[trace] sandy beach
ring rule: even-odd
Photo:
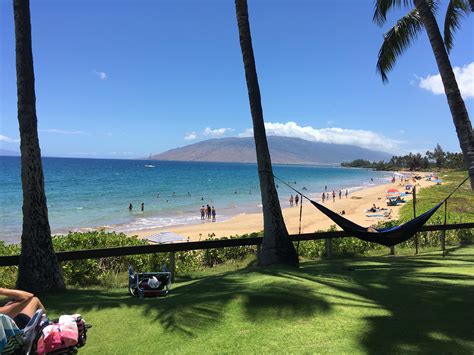
[[[190,241],[205,240],[210,233],[220,237],[232,236],[261,231],[263,227],[263,217],[261,213],[243,213],[224,221],[213,222],[206,220],[196,224],[163,227],[127,233],[131,235],[137,235],[141,238],[164,232],[172,232],[189,238]],[[365,211],[374,205],[391,209],[391,219],[398,219],[400,206],[387,207],[385,195],[388,189],[395,188],[401,192],[405,191],[405,187],[400,185],[399,177],[395,183],[388,183],[355,191],[346,198],[343,193],[341,200],[337,194],[335,202],[330,195],[330,201],[326,200],[325,205],[335,212],[345,211],[345,217],[358,224],[368,226],[375,224],[380,221],[385,221],[390,219],[385,217],[368,217]],[[329,218],[324,215],[306,200],[304,199],[301,228],[301,233],[309,233],[318,230],[325,230],[334,224]],[[297,234],[299,229],[300,206],[289,207],[289,202],[282,204],[285,222],[290,234]],[[428,186],[432,186],[433,182],[422,180],[417,180],[416,185],[418,190]],[[408,201],[413,195],[409,194],[403,198]],[[321,202],[319,195],[316,202]],[[405,184],[415,184],[411,181]],[[425,176],[424,172],[419,175]]]

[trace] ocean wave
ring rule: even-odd
[[[112,229],[118,232],[129,232],[145,230],[155,228],[171,226],[186,224],[191,224],[200,221],[200,216],[188,216],[186,217],[157,217],[139,218],[127,224],[119,225],[112,227]]]

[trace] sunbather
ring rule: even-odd
[[[14,319],[15,322],[20,329],[23,329],[28,323],[35,312],[40,308],[45,311],[45,308],[39,299],[31,293],[25,291],[0,288],[0,296],[3,296],[9,299],[3,306],[0,306],[0,314],[4,314]]]

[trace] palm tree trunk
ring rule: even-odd
[[[284,222],[276,189],[273,177],[271,160],[266,135],[258,80],[256,70],[251,38],[248,16],[247,0],[236,0],[235,2],[241,49],[243,58],[250,105],[251,111],[256,149],[258,170],[262,199],[264,222],[264,235],[259,256],[259,265],[284,264],[298,266],[298,257],[295,249],[289,238],[287,230]]]
[[[474,134],[469,116],[460,92],[440,31],[435,18],[433,14],[425,0],[414,0],[415,6],[419,12],[430,41],[431,46],[434,53],[447,98],[449,106],[465,162],[470,178],[472,191],[474,188]]]
[[[21,240],[21,254],[17,284],[18,288],[34,292],[46,291],[56,289],[64,289],[64,284],[57,259],[53,249],[44,186],[44,180],[37,129],[36,103],[34,84],[34,75],[32,51],[29,0],[14,0],[14,13],[16,48],[17,87],[18,105],[18,115],[21,143],[21,172],[23,195],[23,226]]]

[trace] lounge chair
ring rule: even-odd
[[[169,292],[171,284],[171,273],[167,271],[158,272],[154,272],[136,273],[135,272],[132,266],[129,266],[128,273],[129,271],[129,290],[130,294],[136,297],[142,298],[149,297],[155,297],[166,296]]]

